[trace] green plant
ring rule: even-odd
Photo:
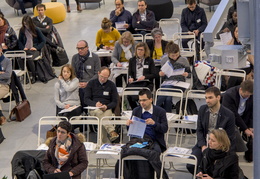
[[[6,175],[1,179],[7,179],[8,177]]]

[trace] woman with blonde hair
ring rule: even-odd
[[[128,63],[130,59],[134,56],[135,49],[135,45],[137,44],[134,40],[132,33],[128,31],[125,31],[119,39],[115,44],[115,45],[111,59],[115,66],[116,65],[118,67],[122,67],[122,62],[126,62]],[[122,87],[122,75],[121,75],[116,78],[116,86],[118,87]],[[126,75],[124,75],[125,81],[126,79]]]
[[[221,129],[213,129],[210,133],[209,135],[208,148],[203,151],[203,158],[200,165],[199,165],[197,177],[200,178],[207,179],[220,178],[237,179],[239,178],[239,174],[238,157],[235,152],[230,152],[230,141],[227,134],[225,130]]]

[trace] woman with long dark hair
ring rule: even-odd
[[[31,73],[32,79],[31,77],[31,82],[34,83],[36,82],[36,69],[35,65],[34,60],[36,57],[40,56],[41,49],[44,47],[46,40],[40,29],[35,26],[30,16],[29,15],[25,15],[22,20],[22,26],[19,32],[19,42],[18,40],[19,49],[22,50],[26,51],[27,56],[28,55],[32,55],[32,58],[28,58],[27,63],[28,69]],[[21,66],[24,63],[20,63]]]

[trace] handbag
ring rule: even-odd
[[[28,100],[23,100],[23,101],[14,107],[11,112],[9,116],[9,119],[12,120],[11,117],[13,115],[15,115],[16,121],[22,122],[20,121],[22,121],[31,114],[30,104]]]
[[[52,129],[48,130],[46,133],[46,139],[48,139],[48,138],[57,136],[57,127],[55,126],[53,126]]]

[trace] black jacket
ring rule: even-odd
[[[204,31],[207,26],[207,20],[206,15],[204,9],[200,7],[197,5],[194,11],[190,11],[188,8],[184,8],[181,15],[181,24],[182,32],[186,32],[196,30],[198,29],[200,33]]]
[[[152,59],[153,55],[154,49],[154,44],[155,44],[154,40],[149,40],[151,41],[147,41],[147,44],[150,50],[150,56]],[[165,53],[165,48],[168,42],[164,40],[161,41],[163,54]]]
[[[213,150],[208,148],[203,151],[203,158],[198,168],[198,173],[201,172],[204,174],[209,174],[209,172],[212,176],[211,177],[215,179],[237,179],[239,178],[239,174],[238,157],[235,153],[230,153],[228,152],[226,156],[220,159],[215,160],[215,162],[214,163],[210,162],[208,152],[209,154],[209,150]]]
[[[231,150],[234,151],[235,151],[235,117],[232,111],[222,105],[221,105],[220,109],[219,109],[217,122],[215,128],[217,129],[221,128],[224,129],[229,137],[231,144]],[[200,107],[198,115],[197,128],[197,143],[198,147],[206,146],[206,137],[209,131],[208,132],[209,118],[210,112],[208,106],[206,105],[204,105]]]
[[[238,111],[240,100],[239,90],[240,86],[236,86],[227,90],[223,97],[222,101],[222,105],[226,107],[231,110],[234,114],[235,115],[236,125],[243,131],[247,129],[248,128],[253,128],[253,96],[252,94],[246,102],[246,107],[244,112],[242,116],[241,117],[238,113]]]
[[[151,30],[155,27],[156,23],[155,16],[153,12],[149,10],[146,9],[146,21],[141,21],[141,17],[139,13],[139,10],[138,10],[133,14],[132,21],[132,26],[135,30],[136,28],[138,29],[142,29]],[[140,21],[140,23],[139,24],[136,22]]]

